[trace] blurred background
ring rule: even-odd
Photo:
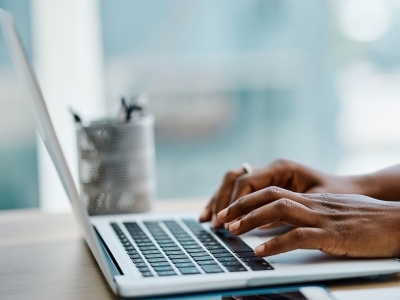
[[[392,0],[304,0],[300,1],[280,0],[146,0],[75,0],[59,2],[48,0],[0,0],[0,7],[12,12],[30,58],[34,64],[57,130],[64,137],[62,143],[70,163],[74,164],[75,150],[72,121],[66,109],[71,104],[87,118],[103,114],[116,115],[121,95],[129,96],[147,92],[150,96],[150,109],[156,116],[157,199],[209,197],[218,186],[224,173],[246,161],[255,166],[264,166],[279,158],[291,159],[325,171],[340,174],[353,174],[371,171],[400,162],[400,2]],[[69,209],[67,201],[59,192],[60,188],[53,170],[40,143],[36,141],[35,127],[26,96],[22,93],[12,68],[4,43],[0,43],[0,209],[40,206],[49,210]]]

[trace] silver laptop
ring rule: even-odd
[[[74,213],[84,233],[85,238],[108,283],[115,294],[126,297],[152,296],[226,289],[285,284],[395,273],[400,271],[400,263],[394,259],[349,259],[334,257],[312,250],[299,250],[260,259],[254,255],[253,249],[261,243],[270,239],[278,233],[272,231],[254,232],[238,237],[231,235],[228,231],[220,230],[215,231],[205,224],[199,224],[197,214],[158,214],[154,213],[125,215],[89,216],[80,198],[53,127],[47,108],[34,72],[26,56],[10,14],[0,9],[0,20],[15,66],[29,93],[38,129],[57,170],[66,191],[71,201]]]

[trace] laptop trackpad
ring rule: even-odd
[[[309,265],[317,265],[321,263],[324,263],[342,260],[343,261],[347,259],[342,257],[341,258],[332,256],[324,253],[318,250],[295,250],[292,251],[264,258],[268,261],[268,262],[275,265],[275,267],[287,267],[306,264]],[[273,238],[278,235],[285,233],[292,228],[287,226],[278,229],[268,230],[256,230],[249,233],[241,236],[241,237],[250,247],[254,248],[263,243]]]

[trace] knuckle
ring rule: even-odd
[[[297,228],[294,233],[295,235],[295,239],[299,241],[302,241],[307,239],[308,235],[306,231],[302,228]]]
[[[243,187],[247,185],[249,180],[245,177],[240,177],[236,179],[235,182],[235,186],[239,188]]]
[[[329,201],[333,199],[334,197],[334,195],[329,193],[323,193],[319,194],[319,196],[320,200],[325,201]]]
[[[227,181],[232,182],[230,181],[235,181],[237,177],[237,173],[234,171],[230,171],[226,173],[224,177],[224,180]]]
[[[278,159],[277,159],[273,161],[272,165],[285,168],[286,167],[288,167],[292,165],[292,162],[291,161],[286,159],[280,159],[282,158]]]
[[[239,198],[239,199],[235,201],[235,205],[239,210],[243,208],[245,204],[245,199],[246,198],[243,197]]]
[[[265,191],[265,196],[269,197],[278,196],[280,193],[281,195],[282,189],[280,188],[275,186],[272,186],[265,188],[264,193]]]
[[[282,214],[286,213],[287,211],[287,210],[291,209],[293,205],[292,203],[293,202],[288,199],[284,198],[285,199],[279,199],[276,203],[275,205],[277,210]]]
[[[253,211],[249,213],[244,217],[242,218],[242,222],[247,223],[252,223],[256,217],[256,213]]]

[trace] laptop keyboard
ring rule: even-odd
[[[202,274],[270,270],[274,270],[264,259],[256,256],[251,248],[239,238],[233,235],[227,230],[223,229],[213,230],[216,236],[224,242],[222,244],[216,239],[196,221],[191,219],[183,219],[186,229],[174,220],[143,222],[144,226],[150,234],[149,236],[136,222],[127,222],[123,223],[135,244],[132,244],[121,229],[116,223],[110,223],[133,263],[144,277]]]

